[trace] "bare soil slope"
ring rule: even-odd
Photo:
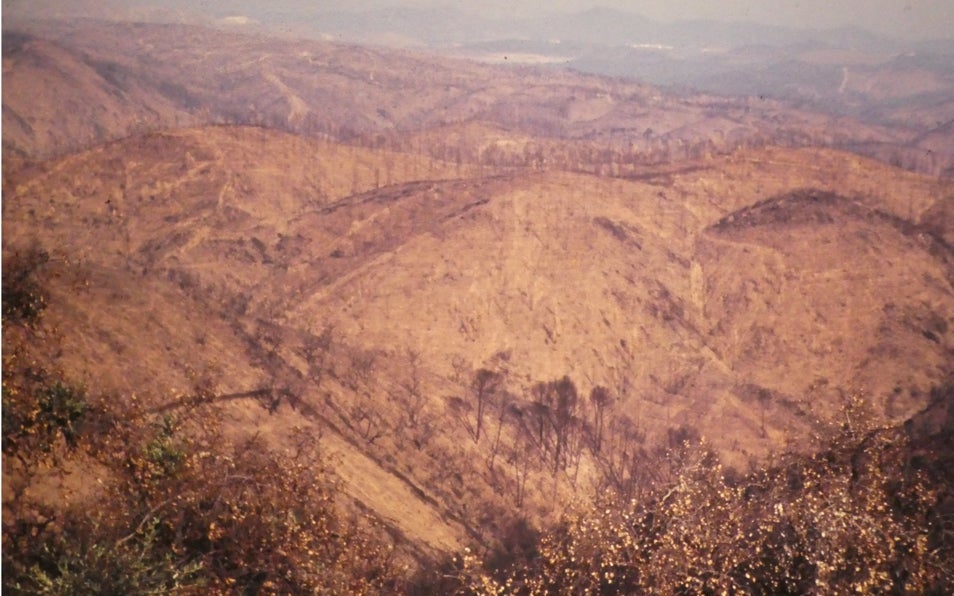
[[[217,127],[133,138],[53,162],[11,183],[4,202],[4,238],[9,247],[37,240],[91,264],[132,271],[156,283],[172,282],[254,337],[266,323],[280,326],[285,365],[301,373],[308,367],[297,354],[301,343],[331,324],[343,346],[380,353],[374,400],[392,394],[409,352],[430,378],[429,408],[444,413],[457,362],[476,368],[506,354],[511,391],[525,395],[535,382],[570,375],[585,393],[598,384],[611,388],[619,407],[653,441],[679,426],[696,427],[737,463],[798,438],[844,394],[864,390],[880,411],[893,420],[912,414],[930,387],[950,374],[953,301],[950,245],[923,218],[946,209],[952,193],[948,186],[844,154],[830,152],[777,150],[742,153],[666,175],[665,183],[536,172],[469,178],[459,168],[405,155],[352,149],[255,129]],[[305,400],[319,400],[320,391],[304,388]]]

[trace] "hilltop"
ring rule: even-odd
[[[474,497],[504,507],[513,498],[447,493],[447,456],[475,476],[466,482],[474,490],[486,481],[473,459],[489,447],[456,440],[474,429],[468,404],[470,370],[499,369],[516,404],[529,400],[534,384],[569,375],[584,396],[597,386],[609,388],[608,428],[652,446],[680,428],[707,437],[729,463],[743,468],[781,446],[804,446],[817,418],[831,416],[844,396],[861,391],[885,420],[902,421],[922,407],[929,391],[950,376],[951,249],[937,229],[916,223],[950,201],[950,186],[838,152],[774,149],[740,153],[659,178],[628,180],[569,173],[512,172],[488,177],[415,156],[352,148],[254,128],[213,127],[135,137],[58,160],[9,179],[4,204],[4,238],[9,248],[35,243],[77,264],[88,290],[58,294],[70,370],[113,391],[189,391],[189,370],[205,373],[223,395],[277,386],[294,394],[297,409],[271,415],[250,403],[235,420],[261,430],[305,423],[337,429],[324,437],[339,450],[343,470],[369,469],[346,491],[416,540],[415,528],[438,527],[420,517],[398,516],[374,496],[382,486],[361,484],[372,477],[430,495],[417,515],[448,519],[451,539],[436,539],[435,549],[464,543],[466,529],[487,523],[463,510]],[[326,330],[333,334],[323,370],[316,370],[302,354]],[[416,442],[421,450],[413,457],[402,447]],[[599,467],[586,467],[591,481],[599,481]],[[518,440],[519,426],[503,435]]]
[[[785,453],[811,457],[848,409],[860,405],[873,429],[920,425],[954,377],[954,183],[827,146],[844,143],[905,144],[907,132],[794,109],[780,101],[667,95],[644,84],[575,73],[509,69],[419,54],[320,42],[279,40],[176,25],[46,22],[4,38],[4,348],[11,351],[10,386],[29,388],[50,376],[84,389],[94,414],[125,412],[162,440],[174,420],[179,432],[222,442],[284,455],[262,467],[280,477],[305,436],[315,440],[344,517],[393,546],[399,564],[430,571],[467,545],[506,560],[514,547],[564,515],[570,502],[590,503],[601,493],[639,499],[676,480],[692,449],[704,447],[739,479]],[[19,443],[5,443],[4,481],[23,487],[24,501],[4,494],[5,513],[21,501],[36,509],[92,503],[118,473],[90,450],[71,455],[72,429],[63,438],[64,465],[33,476],[11,458]],[[109,423],[90,423],[76,432],[94,442],[111,436]]]

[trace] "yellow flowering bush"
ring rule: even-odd
[[[612,494],[597,500],[595,504],[576,506],[540,540],[539,557],[516,564],[505,577],[491,577],[472,562],[462,568],[463,593],[582,594],[715,594],[948,593],[952,585],[950,562],[930,538],[936,493],[922,472],[908,465],[907,435],[900,429],[872,429],[860,435],[856,430],[839,433],[815,456],[788,456],[774,467],[742,477],[724,472],[710,452],[696,448],[672,483],[657,488],[650,499],[623,501]]]

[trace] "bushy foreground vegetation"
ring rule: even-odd
[[[87,401],[81,388],[68,388],[45,371],[22,367],[15,353],[4,361],[4,452],[10,498],[5,500],[3,543],[3,586],[12,593],[117,594],[186,592],[229,593],[363,593],[384,591],[397,576],[390,545],[376,539],[370,529],[344,517],[335,506],[336,485],[316,439],[300,434],[290,449],[274,449],[257,437],[232,439],[223,434],[214,408],[185,411],[179,416],[147,414],[134,397],[120,406]],[[52,504],[35,483],[61,475],[63,483],[55,492],[59,501]]]
[[[673,483],[658,488],[650,499],[626,501],[611,493],[595,503],[574,507],[559,524],[542,535],[536,554],[500,573],[489,573],[476,556],[468,553],[459,560],[464,591],[479,594],[659,593],[663,594],[950,593],[954,585],[952,538],[953,521],[941,503],[950,497],[949,481],[935,475],[939,470],[923,469],[910,458],[912,451],[903,429],[872,429],[862,435],[846,429],[831,439],[826,449],[811,458],[789,456],[772,468],[743,477],[723,472],[711,454],[695,448]]]
[[[3,420],[4,492],[2,560],[3,592],[50,594],[242,593],[376,593],[394,591],[400,574],[389,541],[380,540],[371,520],[346,516],[334,502],[339,491],[316,437],[292,432],[285,446],[271,446],[257,436],[228,436],[215,404],[195,405],[188,395],[172,413],[156,414],[134,396],[94,396],[53,369],[38,346],[56,334],[43,325],[43,309],[30,306],[46,304],[33,262],[18,287],[4,285]]]
[[[134,396],[95,396],[63,376],[34,347],[52,333],[42,325],[43,309],[11,305],[45,305],[39,273],[47,259],[30,257],[16,284],[4,284],[3,425],[4,482],[3,589],[12,593],[79,594],[202,593],[259,593],[660,594],[954,593],[954,469],[951,460],[954,420],[949,411],[954,389],[936,390],[934,400],[944,413],[930,430],[878,426],[859,399],[846,402],[842,419],[821,438],[815,456],[783,455],[765,469],[744,475],[721,469],[716,457],[690,435],[670,444],[665,475],[642,472],[653,460],[631,453],[632,464],[617,461],[627,451],[611,448],[618,434],[604,423],[605,389],[594,390],[589,411],[578,413],[581,400],[569,378],[535,385],[526,413],[502,398],[500,375],[480,370],[474,377],[473,440],[489,443],[491,472],[507,414],[520,422],[513,436],[528,436],[523,455],[555,475],[577,467],[584,450],[610,470],[626,468],[629,482],[602,482],[600,496],[569,506],[558,525],[538,532],[529,520],[513,526],[496,545],[475,547],[442,566],[420,569],[414,579],[397,563],[391,542],[370,518],[347,516],[336,503],[339,488],[317,438],[294,431],[280,447],[258,437],[227,433],[217,405],[183,395],[177,406],[155,413]]]

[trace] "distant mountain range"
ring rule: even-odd
[[[726,95],[749,95],[808,102],[812,109],[855,116],[877,124],[906,122],[907,114],[897,114],[897,104],[937,111],[921,122],[933,128],[950,122],[954,85],[954,39],[906,43],[857,28],[813,30],[739,22],[688,20],[662,23],[631,12],[607,8],[529,18],[505,19],[477,14],[455,7],[415,7],[363,8],[360,3],[337,8],[296,1],[273,3],[211,1],[197,9],[193,4],[174,0],[159,9],[142,0],[124,3],[78,1],[67,7],[50,1],[6,8],[7,22],[42,16],[65,16],[128,20],[185,22],[295,37],[306,37],[398,47],[426,47],[485,62],[546,65],[586,72],[635,79],[659,86]],[[903,90],[883,94],[879,87],[899,83]],[[901,68],[908,73],[900,79],[895,75]]]
[[[216,0],[202,3],[201,7],[181,0],[169,0],[160,8],[145,0],[118,2],[110,0],[79,0],[65,5],[54,0],[39,0],[31,3],[4,7],[7,22],[23,19],[76,17],[206,24],[216,21],[222,24],[277,27],[286,31],[331,35],[343,40],[362,41],[402,38],[408,43],[432,46],[467,44],[510,39],[518,40],[575,42],[605,46],[627,46],[635,44],[659,44],[685,49],[735,48],[756,45],[783,47],[807,43],[869,51],[896,52],[910,51],[954,53],[954,39],[919,42],[902,42],[855,27],[816,30],[768,25],[751,22],[728,22],[697,19],[661,22],[634,12],[602,7],[571,13],[554,12],[531,18],[504,18],[449,6],[429,7],[422,6],[363,8],[361,2],[330,8],[321,4],[290,0],[268,3]]]
[[[248,4],[249,14],[220,13],[236,27],[84,20],[7,23],[3,35],[3,130],[4,392],[5,458],[42,428],[29,417],[40,411],[55,422],[86,407],[57,378],[85,388],[94,407],[78,435],[51,429],[64,454],[76,436],[80,447],[53,469],[13,468],[22,491],[4,491],[4,569],[25,542],[38,552],[72,539],[92,554],[151,539],[154,513],[184,519],[164,495],[197,494],[166,483],[157,501],[127,514],[98,495],[128,495],[126,477],[180,476],[172,422],[221,424],[221,436],[247,443],[248,465],[259,470],[261,448],[275,449],[295,472],[306,437],[333,463],[343,513],[365,516],[407,569],[439,569],[465,547],[477,554],[493,551],[557,523],[570,503],[598,501],[612,490],[646,499],[675,485],[686,448],[711,448],[738,479],[781,452],[825,449],[820,439],[840,428],[877,447],[855,422],[899,426],[932,438],[947,431],[954,370],[954,86],[941,54],[895,54],[803,42],[794,53],[768,45],[694,54],[662,39],[610,46],[594,40],[490,39],[451,48],[471,60],[405,49],[262,35],[239,16],[278,28],[287,16]],[[696,60],[712,85],[751,86],[745,97],[671,91],[629,80],[554,68],[492,65],[557,57],[578,69],[583,58],[624,69],[634,55],[659,70]],[[115,537],[59,534],[65,512],[118,512]],[[204,514],[206,499],[188,498],[203,525],[184,556],[218,557],[219,533]],[[259,510],[221,500],[222,510],[258,528]],[[226,472],[222,482],[248,495],[269,485]],[[887,122],[883,126],[806,109],[809,102]],[[379,32],[399,31],[403,11],[381,11]],[[335,530],[319,547],[359,544]],[[584,25],[616,14],[595,10],[579,18]],[[290,524],[305,518],[289,507],[275,507]],[[189,467],[183,481],[215,488]],[[798,100],[761,98],[763,85]],[[16,560],[25,570],[40,569],[29,552]],[[116,17],[144,18],[133,1]],[[167,20],[192,14],[173,2]],[[949,461],[924,450],[914,462]],[[554,18],[544,33],[572,27]],[[438,16],[417,26],[439,32]],[[846,487],[858,457],[843,466]],[[864,500],[884,516],[883,500]],[[102,466],[87,445],[104,450]],[[876,526],[859,526],[883,542]],[[183,445],[205,447],[183,434]]]

